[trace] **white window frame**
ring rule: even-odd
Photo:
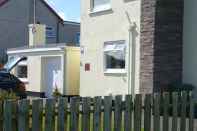
[[[103,62],[104,60],[103,64],[104,62],[103,68],[104,66],[104,74],[126,74],[126,49],[127,45],[126,47],[126,41],[125,40],[121,40],[119,41],[114,41],[104,42],[103,55]],[[109,44],[113,44],[117,45],[120,44],[124,44],[125,48],[124,50],[125,56],[125,68],[123,69],[117,69],[119,68],[115,69],[111,68],[107,68],[106,61],[106,54],[105,56],[106,52],[110,52],[105,50],[105,45]],[[116,50],[110,50],[113,51],[118,51]],[[122,51],[121,49],[120,51]]]
[[[104,4],[97,7],[94,6],[94,1],[96,0],[90,0],[91,2],[91,11],[92,13],[106,11],[107,10],[111,10],[111,0],[109,0],[110,2],[108,4]]]

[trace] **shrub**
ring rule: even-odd
[[[53,93],[53,97],[56,98],[63,96],[62,95],[58,89],[57,87],[56,87]]]
[[[10,91],[0,90],[0,101],[9,100],[17,100],[20,98],[18,97],[17,97],[15,93],[12,91]]]

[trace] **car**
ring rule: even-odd
[[[12,57],[12,59],[9,59],[6,65],[5,65],[3,70],[0,70],[0,90],[6,91],[8,92],[12,92],[22,99],[26,98],[27,97],[26,93],[26,89],[25,84],[21,81],[17,77],[10,73],[14,67],[16,67],[18,63],[20,63],[22,61],[27,60],[27,58],[23,56],[19,56],[17,57]]]

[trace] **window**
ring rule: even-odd
[[[75,40],[76,45],[79,46],[80,46],[80,33],[78,33],[80,32],[76,33]]]
[[[27,66],[23,65],[21,65],[17,67],[17,76],[20,78],[27,78]]]
[[[106,10],[107,10],[111,8],[110,0],[92,0],[92,11],[95,12]]]
[[[27,82],[28,81],[27,78],[28,77],[27,74],[28,73],[27,70],[28,72],[27,65],[27,61],[22,61],[24,62],[20,62],[16,68],[16,76],[23,82]]]
[[[126,46],[125,41],[115,41],[113,42],[105,42],[104,47],[104,63],[105,73],[125,73],[125,60]]]
[[[46,26],[46,38],[55,38],[56,36],[56,32],[54,27],[50,26]]]

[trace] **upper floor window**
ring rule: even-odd
[[[92,0],[92,11],[95,12],[100,11],[107,10],[111,8],[111,3],[110,5],[111,0]]]

